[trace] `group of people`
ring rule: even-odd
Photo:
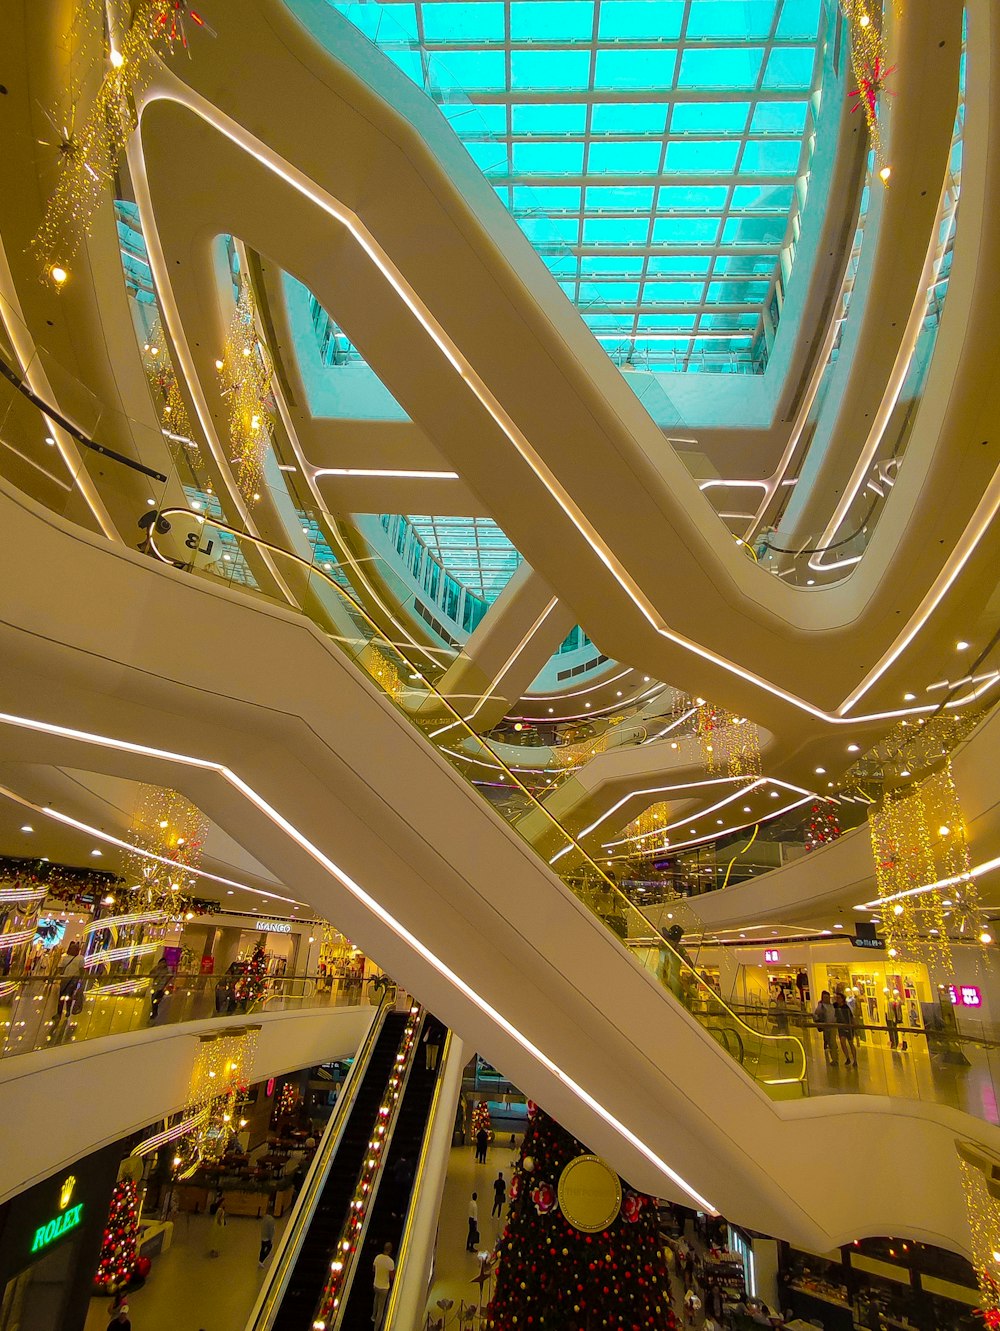
[[[842,989],[837,988],[832,996],[828,990],[823,990],[813,1014],[813,1020],[822,1034],[824,1053],[827,1062],[832,1066],[839,1066],[837,1047],[838,1040],[847,1067],[857,1067],[857,1051],[855,1041],[856,1016]]]

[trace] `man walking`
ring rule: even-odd
[[[393,1244],[388,1242],[384,1246],[382,1252],[375,1257],[373,1265],[373,1303],[372,1320],[375,1331],[380,1331],[385,1312],[386,1305],[394,1274],[395,1265],[391,1256]]]
[[[814,1010],[813,1017],[815,1023],[822,1033],[824,1053],[827,1061],[831,1066],[838,1066],[838,1059],[836,1041],[836,1017],[829,990],[823,990],[819,1002]]]
[[[262,1268],[265,1264],[272,1250],[275,1231],[275,1221],[273,1216],[269,1211],[265,1211],[260,1222],[260,1248],[258,1265]]]
[[[494,1192],[494,1200],[491,1215],[501,1216],[504,1205],[506,1201],[506,1182],[502,1171],[501,1170],[493,1184]]]
[[[467,1252],[473,1252],[478,1246],[480,1238],[478,1226],[478,1209],[477,1192],[473,1192],[470,1200],[468,1212],[468,1223]]]

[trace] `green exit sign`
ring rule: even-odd
[[[78,1227],[81,1222],[82,1213],[84,1204],[80,1203],[67,1209],[62,1214],[36,1229],[30,1252],[35,1253],[47,1247],[69,1231]]]

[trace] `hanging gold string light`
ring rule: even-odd
[[[79,132],[68,126],[59,143],[60,171],[58,182],[46,205],[45,215],[31,243],[45,274],[58,285],[66,279],[65,263],[74,255],[91,228],[98,209],[114,181],[119,158],[137,124],[135,98],[148,81],[159,54],[171,52],[178,41],[167,18],[173,7],[171,0],[137,0],[132,22],[117,47],[105,42],[103,6],[84,2],[75,11],[72,27],[78,31],[86,23],[91,25],[90,46],[100,49],[108,64]],[[59,117],[49,117],[55,124]]]
[[[758,727],[745,717],[698,698],[697,705],[697,734],[708,773],[723,772],[735,779],[751,780],[761,775],[761,762]]]
[[[608,740],[607,731],[574,743],[554,745],[552,749],[552,758],[561,768],[570,769],[582,766],[593,757],[607,750]]]
[[[1000,1157],[973,1142],[956,1140],[970,1232],[973,1263],[982,1297],[982,1318],[985,1327],[1000,1331]]]
[[[950,762],[947,758],[942,768],[904,792],[889,792],[881,806],[869,808],[869,823],[883,926],[890,956],[935,961],[948,971],[954,970],[950,934],[972,941],[987,941],[963,818]]]
[[[209,822],[197,807],[176,791],[144,784],[140,788],[128,837],[136,850],[125,855],[126,879],[132,902],[145,909],[159,909],[172,919],[180,915],[195,887],[196,875],[193,871],[199,867]]]
[[[636,857],[652,854],[669,846],[669,839],[665,830],[669,820],[669,805],[665,802],[659,802],[644,810],[624,828],[623,835],[628,844],[626,854]]]
[[[260,1027],[255,1025],[219,1034],[200,1036],[182,1119],[189,1126],[182,1149],[178,1146],[174,1167],[182,1177],[190,1173],[199,1163],[221,1159],[231,1138],[240,1126],[238,1107],[251,1082]]]
[[[888,182],[891,173],[886,160],[879,116],[879,98],[887,92],[886,81],[896,68],[888,65],[888,55],[883,26],[882,5],[876,0],[841,0],[841,8],[849,27],[851,64],[856,86],[851,95],[856,99],[851,111],[863,110],[869,132],[869,141],[880,169],[878,174],[884,183]]]
[[[143,345],[143,365],[163,430],[174,451],[181,450],[195,470],[203,466],[200,450],[192,435],[192,426],[186,403],[180,391],[176,375],[163,334],[161,322],[157,317]]]
[[[271,392],[272,364],[267,348],[258,336],[255,305],[249,283],[243,283],[228,330],[223,358],[217,365],[223,393],[227,400],[229,412],[229,436],[237,485],[248,504],[258,501],[263,486],[264,463],[274,424],[274,406]]]

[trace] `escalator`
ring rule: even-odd
[[[401,1235],[413,1197],[414,1167],[419,1156],[439,1072],[427,1070],[422,1054],[418,1049],[406,1086],[375,1202],[371,1210],[364,1241],[347,1301],[337,1325],[338,1331],[366,1331],[371,1326],[372,1304],[372,1272],[374,1259],[386,1243],[391,1243],[394,1257],[398,1258]],[[438,1026],[443,1043],[444,1031],[437,1019],[428,1015],[424,1028],[430,1025]],[[408,1171],[400,1163],[405,1161],[409,1166]]]
[[[282,1299],[272,1325],[275,1331],[299,1331],[310,1324],[328,1274],[331,1256],[345,1222],[356,1179],[372,1132],[378,1107],[393,1066],[401,1035],[407,1019],[405,1014],[390,1013],[385,1018],[363,1076],[363,1080],[334,1158],[330,1164],[318,1203],[300,1247]]]

